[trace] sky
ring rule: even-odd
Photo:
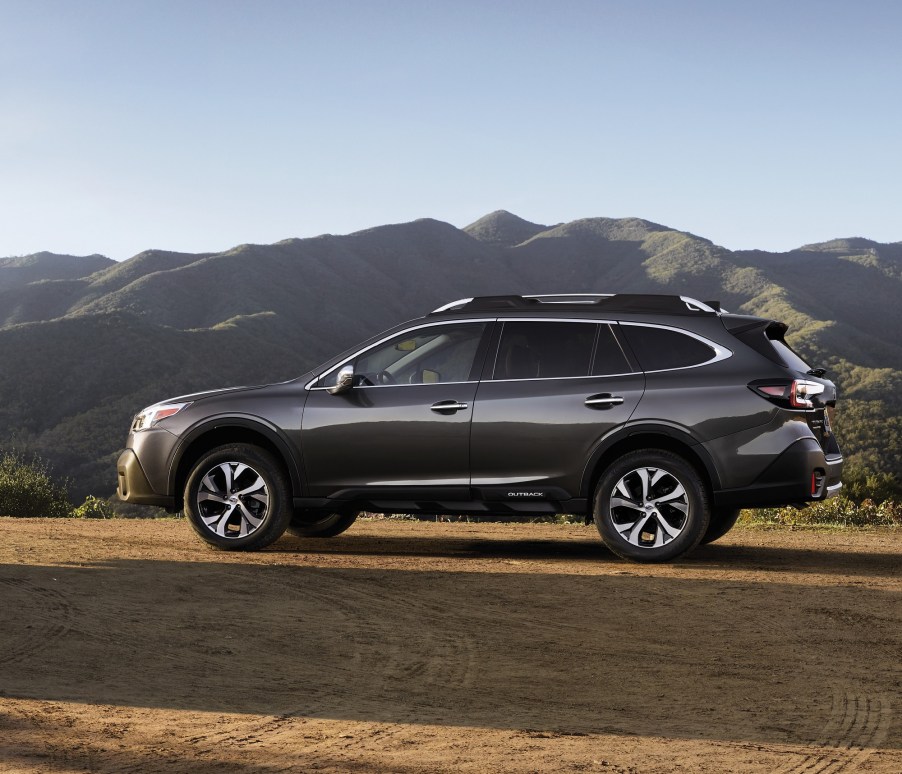
[[[708,1],[354,0],[0,0],[0,257],[47,251],[75,254],[100,253],[120,261],[149,248],[196,252],[360,229],[430,216],[461,227],[498,208],[545,225],[587,217],[639,217],[700,235],[731,249],[784,250],[837,237],[862,236],[884,242],[902,241],[902,4],[891,0]]]

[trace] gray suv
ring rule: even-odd
[[[527,518],[566,513],[593,519],[606,545],[619,556],[638,561],[667,561],[727,533],[744,507],[796,504],[827,498],[839,491],[843,459],[830,426],[837,392],[822,370],[809,366],[783,341],[787,326],[778,321],[727,313],[716,304],[679,295],[496,296],[460,300],[381,334],[293,380],[273,385],[234,388],[181,396],[150,406],[137,414],[117,465],[119,498],[184,511],[199,536],[219,549],[261,549],[288,531],[307,537],[334,537],[348,528],[361,511]]]

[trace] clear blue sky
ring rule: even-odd
[[[902,238],[902,2],[807,0],[558,2],[388,0],[315,2],[208,0],[0,0],[0,257],[46,250],[79,254],[99,252],[121,260],[149,247],[199,252],[431,217],[462,226],[500,207],[537,222],[552,223],[590,216],[638,216],[699,234],[730,248],[788,249],[807,242],[857,234],[886,242]]]

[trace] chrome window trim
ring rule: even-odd
[[[661,373],[705,366],[733,357],[733,351],[689,330],[663,324],[588,318],[558,317],[502,317],[493,316],[486,317],[436,321],[421,324],[384,337],[376,342],[357,351],[352,355],[314,378],[304,385],[306,391],[325,391],[327,387],[312,387],[317,381],[358,357],[365,352],[403,334],[429,327],[469,323],[512,322],[567,322],[632,326],[664,329],[694,338],[714,350],[715,356],[709,360],[696,364],[665,369],[641,370],[615,374],[592,375],[563,377],[543,377],[524,379],[498,379],[471,380],[460,382],[442,382],[427,384],[360,385],[354,389],[369,389],[374,387],[423,386],[433,386],[439,384],[469,384],[483,382],[543,381],[561,379],[609,378],[639,374]]]
[[[395,383],[391,384],[357,385],[353,387],[354,390],[379,388],[394,387],[436,387],[444,385],[477,384],[477,381],[473,380],[469,381],[456,381],[424,383]],[[317,391],[326,390],[329,388],[323,387],[318,388],[310,388],[310,391]]]
[[[327,390],[327,387],[312,387],[316,382],[355,359],[364,353],[397,337],[416,330],[443,325],[448,326],[469,323],[489,323],[497,321],[495,317],[484,317],[480,318],[469,318],[428,322],[408,328],[386,336],[368,346],[362,348],[344,360],[318,375],[304,385],[304,390],[313,391]],[[405,386],[396,384],[394,385],[361,385],[360,387],[381,386]],[[432,384],[451,384],[452,382],[437,382]],[[454,383],[473,383],[471,382],[453,382]],[[422,385],[405,385],[409,386],[424,386]]]
[[[568,380],[591,379],[603,379],[627,376],[633,376],[642,374],[642,371],[629,372],[614,374],[607,374],[576,376],[554,377],[534,377],[519,379],[490,379],[482,380],[479,384],[488,383],[522,382],[533,381],[551,381]]]
[[[700,335],[682,328],[673,327],[668,325],[627,321],[622,321],[619,325],[629,325],[638,327],[655,328],[667,330],[693,338],[713,349],[716,355],[712,358],[696,364],[663,369],[645,370],[646,374],[667,372],[700,367],[712,364],[727,359],[733,355],[733,351],[726,348]]]

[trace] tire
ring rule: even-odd
[[[356,520],[358,516],[357,511],[328,513],[316,515],[302,510],[295,512],[288,528],[289,533],[299,537],[312,538],[326,538],[336,536],[346,531]]]
[[[630,452],[615,462],[602,474],[596,489],[593,512],[595,522],[603,541],[610,550],[622,558],[640,562],[663,562],[673,560],[696,547],[709,528],[709,509],[707,492],[696,469],[681,456],[662,450],[649,449]]]
[[[740,509],[724,508],[712,508],[708,528],[701,540],[699,544],[707,544],[715,541],[722,537],[730,531],[736,523],[741,513]]]
[[[267,451],[249,444],[232,444],[215,448],[203,455],[194,465],[187,479],[184,492],[184,513],[199,536],[213,547],[226,550],[258,550],[273,543],[285,532],[292,514],[292,499],[289,481],[281,463]]]

